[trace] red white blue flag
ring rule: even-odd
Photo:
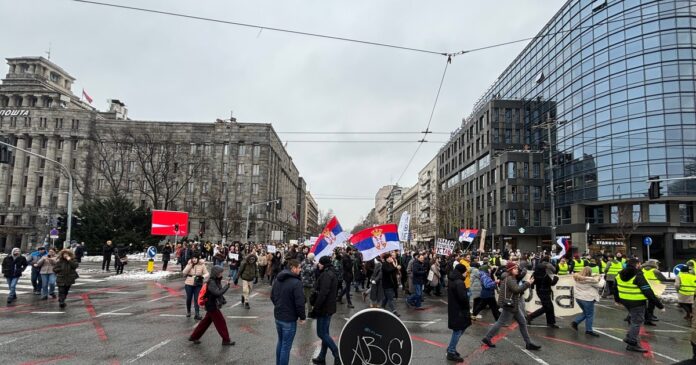
[[[368,261],[373,259],[383,253],[401,249],[400,248],[399,243],[398,226],[395,224],[386,224],[365,229],[355,234],[350,238],[350,242],[354,248],[358,249],[362,253],[363,261]]]
[[[330,256],[333,252],[334,248],[344,243],[348,239],[349,233],[343,230],[336,217],[334,216],[327,224],[323,231],[317,238],[310,251],[310,252],[315,254],[315,260],[317,260],[323,256]]]
[[[460,229],[459,239],[460,243],[465,241],[470,243],[474,240],[478,233],[478,229]]]

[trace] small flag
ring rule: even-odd
[[[460,243],[465,241],[471,243],[477,235],[478,231],[478,229],[460,229],[459,239]]]
[[[82,89],[82,94],[85,99],[91,104],[93,100],[93,98],[88,95],[84,89]]]
[[[398,228],[396,224],[387,224],[365,229],[351,236],[350,241],[353,247],[359,250],[363,256],[363,261],[368,261],[373,259],[383,253],[401,249],[400,248],[399,243]]]
[[[313,246],[310,250],[310,252],[315,254],[315,260],[317,260],[323,256],[331,256],[335,247],[337,247],[348,239],[349,233],[343,230],[336,217],[334,216],[327,224],[323,231],[317,238]]]

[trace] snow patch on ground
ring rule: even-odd
[[[145,254],[139,253],[137,254],[131,254],[127,255],[129,261],[147,262],[150,259]],[[104,256],[98,255],[94,256],[84,256],[82,259],[83,262],[102,262]],[[161,261],[161,254],[159,254],[153,259],[156,261]]]
[[[678,298],[676,293],[663,293],[663,294],[661,297],[662,302],[665,303],[670,304],[674,304],[678,302]]]
[[[181,277],[181,272],[157,271],[152,273],[148,273],[143,270],[134,270],[136,271],[125,272],[119,275],[113,275],[104,279],[111,281],[156,281],[167,280],[176,278]]]

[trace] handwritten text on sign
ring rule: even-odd
[[[371,308],[358,312],[345,325],[341,333],[339,341],[339,351],[342,362],[348,365],[407,365],[411,363],[412,349],[412,344],[409,332],[402,322],[396,316],[385,310]]]

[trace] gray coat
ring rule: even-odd
[[[376,261],[374,271],[371,278],[370,294],[369,296],[370,300],[373,305],[381,305],[382,301],[384,298],[384,291],[382,283],[382,279],[383,275],[382,270],[382,262]]]
[[[481,280],[480,277],[480,272],[477,268],[471,267],[471,272],[470,276],[471,280],[471,288],[470,286],[471,293],[471,297],[473,298],[477,298],[481,296],[482,286]]]
[[[501,283],[499,286],[499,290],[498,303],[499,307],[505,310],[512,311],[519,310],[520,302],[520,298],[525,290],[529,288],[530,284],[526,282],[522,285],[518,285],[517,279],[513,277],[507,273],[504,273],[501,279]],[[506,298],[513,300],[513,307],[511,308],[505,307],[504,303]]]

